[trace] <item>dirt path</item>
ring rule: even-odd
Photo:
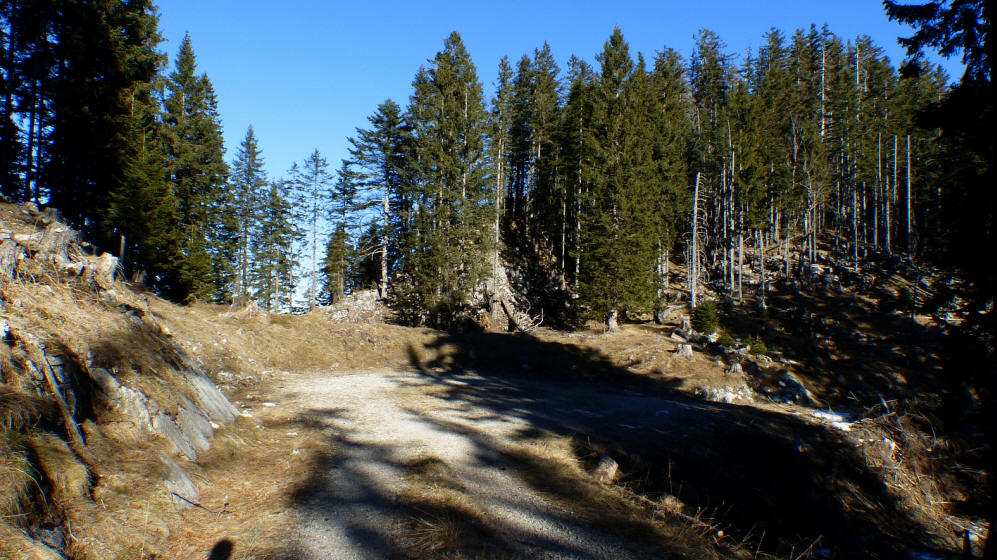
[[[297,512],[303,522],[296,547],[305,558],[390,558],[404,555],[408,545],[400,540],[413,522],[413,516],[398,505],[409,486],[414,465],[434,463],[446,470],[447,485],[459,488],[478,515],[490,541],[499,543],[503,556],[538,558],[628,558],[661,557],[643,550],[634,550],[624,540],[592,527],[572,513],[570,505],[559,503],[533,488],[504,457],[504,451],[536,433],[542,422],[534,404],[543,397],[546,420],[559,423],[613,421],[614,410],[630,417],[642,414],[658,423],[682,405],[656,399],[607,395],[587,390],[568,390],[540,382],[483,379],[473,375],[439,378],[413,372],[381,371],[348,375],[294,378],[275,399],[284,407],[293,408],[313,426],[321,426],[334,443],[324,470],[320,468],[300,496]],[[475,401],[484,396],[508,401],[508,409],[499,413],[494,406],[483,406]],[[427,525],[442,522],[428,514]],[[619,422],[624,430],[637,428]]]

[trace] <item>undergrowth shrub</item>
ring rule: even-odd
[[[718,344],[723,347],[729,347],[735,345],[735,340],[728,334],[724,332],[717,340]]]
[[[697,332],[708,335],[716,331],[718,324],[718,318],[716,306],[713,302],[707,301],[701,301],[693,310],[691,320],[692,327]]]
[[[754,355],[767,354],[768,350],[767,346],[761,338],[757,337],[750,337],[747,342],[749,347],[749,352]]]
[[[901,311],[912,311],[914,304],[914,297],[912,292],[909,287],[904,286],[899,292],[897,296],[896,308]]]

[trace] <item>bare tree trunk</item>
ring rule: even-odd
[[[389,240],[389,212],[390,212],[388,183],[384,184],[384,192],[382,200],[382,219],[383,217],[380,259],[380,274],[379,295],[382,299],[387,298],[387,292],[388,284],[387,280],[388,274],[388,269],[387,252]]]
[[[607,315],[607,330],[610,332],[618,332],[620,329],[618,322],[618,310],[612,308]]]
[[[738,256],[737,279],[738,304],[743,304],[743,275],[744,253],[744,245],[743,232],[739,227],[738,236]]]
[[[699,258],[698,253],[698,209],[699,191],[701,176],[701,172],[697,172],[694,190],[694,201],[692,221],[692,252],[690,261],[691,265],[690,282],[690,302],[693,309],[696,305],[697,291],[698,265]]]
[[[765,269],[765,237],[764,232],[758,230],[759,248],[760,257],[759,260],[760,288],[760,305],[763,309],[766,307],[765,298],[767,287],[767,281]]]
[[[858,275],[859,269],[858,231],[857,195],[857,189],[853,187],[852,194],[852,224],[853,244],[854,273]]]
[[[912,255],[911,228],[911,200],[912,196],[911,189],[911,170],[910,147],[910,135],[906,136],[906,159],[907,163],[906,168],[906,210],[905,215],[906,225],[905,230],[906,234],[905,237],[908,255]]]

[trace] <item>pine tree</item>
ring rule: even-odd
[[[322,271],[324,282],[322,293],[323,299],[326,303],[333,304],[339,302],[343,297],[346,291],[347,278],[349,274],[349,264],[351,252],[349,242],[349,236],[344,225],[340,222],[328,240],[325,254],[322,264]]]
[[[376,248],[379,259],[379,271],[378,290],[382,297],[386,297],[390,263],[397,252],[395,244],[392,223],[395,219],[391,202],[400,190],[405,164],[405,151],[408,140],[408,131],[403,121],[400,108],[394,101],[388,99],[378,107],[375,113],[368,118],[371,129],[357,129],[357,134],[348,140],[350,144],[350,159],[347,163],[354,190],[364,194],[365,200],[363,206],[374,209],[376,224],[370,224],[381,233]]]
[[[251,253],[251,264],[248,276],[249,288],[254,299],[270,312],[286,311],[291,309],[296,284],[295,271],[297,267],[297,256],[294,251],[294,246],[301,234],[294,222],[294,214],[290,203],[283,192],[288,188],[285,182],[276,180],[271,182],[259,209],[259,220]]]
[[[72,225],[93,236],[100,246],[116,251],[120,243],[116,224],[111,221],[110,202],[113,193],[127,189],[121,172],[130,164],[127,160],[132,153],[127,147],[133,92],[153,82],[158,74],[163,57],[155,50],[160,40],[154,7],[150,0],[107,0],[103,2],[58,2],[51,28],[53,35],[51,76],[45,85],[51,96],[48,110],[45,155],[41,171],[51,205],[60,209]]]
[[[604,318],[611,330],[616,329],[619,311],[644,311],[650,309],[656,296],[656,241],[652,236],[655,205],[646,202],[655,198],[653,180],[654,170],[647,113],[656,101],[641,57],[636,69],[621,31],[616,28],[599,56],[601,70],[596,97],[594,123],[597,142],[595,153],[598,169],[584,203],[582,245],[586,259],[582,262],[579,292],[582,302],[592,315]]]
[[[20,130],[15,121],[16,115],[15,99],[18,82],[18,72],[16,60],[17,52],[15,42],[14,27],[12,19],[16,8],[10,1],[0,2],[0,195],[6,199],[17,201],[26,199],[28,195],[20,178],[25,148],[22,141]]]
[[[263,206],[267,181],[263,166],[262,154],[251,125],[241,143],[232,167],[229,186],[231,192],[227,199],[231,205],[229,211],[237,228],[230,242],[232,246],[223,250],[236,256],[233,295],[238,296],[249,296],[249,285],[252,262],[252,249],[256,240],[256,229],[261,220],[260,209]]]
[[[728,182],[730,157],[728,128],[724,115],[732,74],[729,55],[724,52],[726,46],[714,32],[703,29],[696,37],[697,45],[690,62],[689,79],[696,105],[696,153],[693,169],[701,175],[700,200],[696,206],[705,216],[704,222],[710,227],[705,237],[709,242],[704,249],[696,239],[697,252],[705,249],[708,260],[715,265],[720,258],[726,262],[731,244],[730,230],[731,216],[729,212],[732,191]],[[721,274],[725,284],[728,274]],[[698,260],[699,255],[693,255],[693,260]]]
[[[490,112],[488,155],[492,165],[493,177],[493,204],[495,212],[492,228],[493,239],[492,272],[494,279],[500,279],[501,273],[499,250],[502,236],[502,220],[506,218],[506,200],[509,178],[509,164],[508,160],[511,140],[510,131],[512,124],[513,96],[512,85],[513,73],[507,57],[503,57],[499,64],[495,95]]]
[[[407,317],[414,322],[427,321],[432,324],[443,326],[452,324],[466,313],[489,270],[491,246],[490,226],[493,215],[491,185],[486,176],[485,139],[487,119],[476,71],[459,35],[455,32],[449,36],[428,69],[421,70],[417,75],[408,113],[413,130],[416,172],[411,184],[418,214],[414,219],[415,237],[408,237],[402,250],[403,270],[411,281],[399,301]]]
[[[297,190],[296,204],[298,205],[299,213],[303,215],[307,234],[305,238],[306,242],[305,253],[308,266],[307,275],[308,288],[306,294],[308,310],[313,309],[317,303],[320,289],[318,247],[321,226],[328,211],[329,191],[331,187],[332,177],[328,170],[328,164],[317,149],[303,162],[301,167],[294,166],[291,173],[293,183]]]
[[[568,63],[568,79],[569,89],[559,128],[559,143],[561,147],[561,172],[567,194],[566,208],[567,240],[566,276],[570,278],[572,286],[577,288],[580,275],[580,266],[583,259],[582,250],[582,236],[584,229],[582,214],[584,202],[595,176],[595,153],[597,141],[594,119],[594,110],[596,99],[596,79],[590,66],[573,55]]]
[[[169,179],[177,203],[178,221],[175,226],[181,236],[182,261],[179,266],[185,292],[196,298],[211,298],[217,285],[214,276],[217,265],[213,263],[209,242],[213,222],[219,217],[213,213],[216,201],[220,198],[228,171],[224,158],[223,139],[213,89],[207,76],[197,74],[195,56],[189,34],[183,38],[175,64],[175,68],[168,78],[166,86],[168,93],[164,101],[165,113],[164,133],[168,157]]]
[[[119,188],[110,195],[110,220],[117,225],[116,231],[121,237],[119,252],[126,269],[145,277],[147,283],[162,295],[181,301],[188,294],[183,285],[178,265],[181,261],[180,238],[176,229],[176,205],[173,193],[166,181],[166,163],[162,146],[162,126],[159,109],[159,99],[154,96],[152,86],[137,88],[130,103],[132,110],[129,121],[128,150],[127,166],[123,170],[124,180]]]
[[[685,72],[680,54],[671,49],[665,49],[657,54],[650,78],[650,85],[654,99],[649,111],[652,147],[655,166],[655,180],[658,186],[655,224],[659,255],[658,273],[661,280],[658,305],[662,305],[667,287],[668,264],[673,246],[678,241],[680,233],[686,231],[691,200],[688,186],[690,182],[689,159],[691,154],[693,134],[692,116],[695,110],[691,92],[685,80]]]

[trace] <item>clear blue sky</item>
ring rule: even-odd
[[[615,25],[621,28],[634,56],[641,51],[648,58],[667,45],[688,57],[694,45],[693,36],[701,27],[713,30],[726,42],[729,52],[742,56],[747,48],[757,49],[766,30],[775,26],[790,36],[795,29],[827,23],[832,32],[845,39],[868,34],[886,53],[896,67],[904,53],[895,40],[910,31],[887,20],[879,0],[631,1],[442,1],[206,0],[160,0],[162,47],[172,61],[185,31],[191,34],[200,72],[207,72],[217,91],[230,163],[250,123],[254,126],[270,176],[285,176],[292,162],[301,161],[317,147],[328,160],[332,171],[346,155],[346,141],[386,97],[406,105],[415,71],[441,48],[444,38],[454,29],[460,33],[476,65],[487,96],[491,95],[499,60],[506,55],[514,62],[547,40],[562,70],[571,54],[592,62]],[[962,71],[956,60],[942,63],[954,81]]]

